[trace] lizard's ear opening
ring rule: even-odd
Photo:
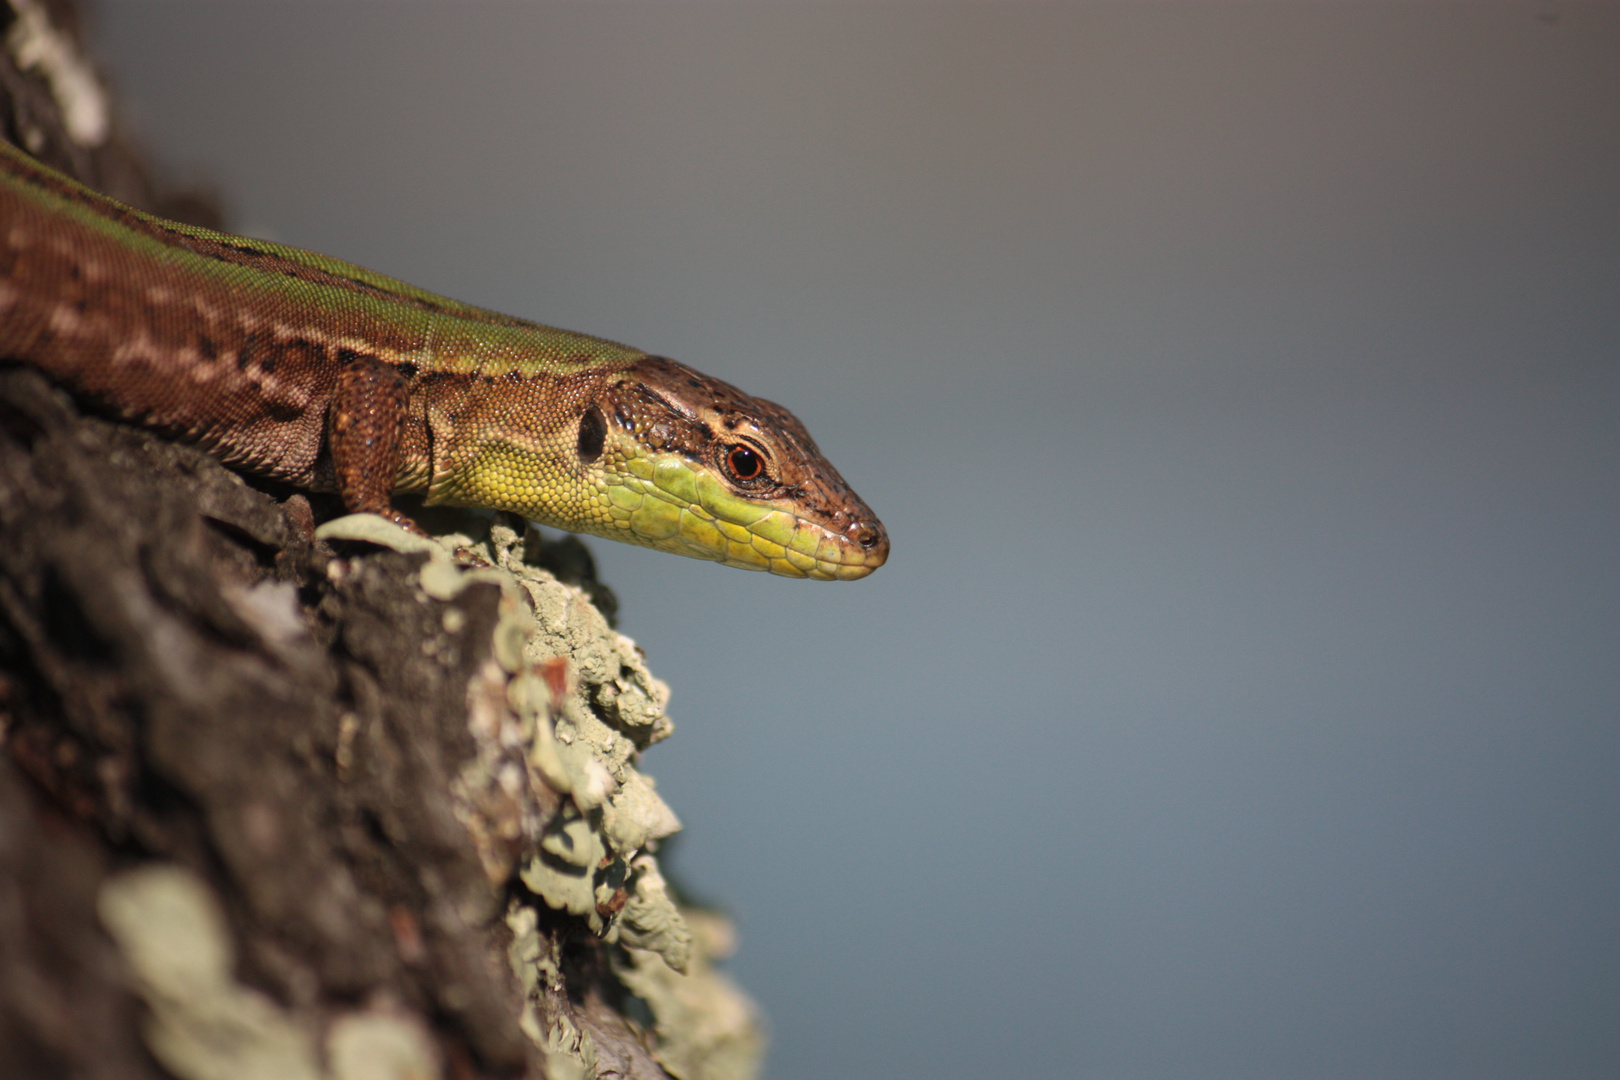
[[[576,448],[578,458],[581,463],[592,464],[601,457],[604,447],[606,432],[606,423],[600,408],[593,404],[581,415]]]

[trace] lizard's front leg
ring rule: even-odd
[[[408,391],[405,379],[396,368],[373,357],[359,355],[350,360],[340,374],[329,412],[327,434],[338,490],[345,508],[352,513],[374,513],[418,535],[427,535],[413,520],[392,506],[391,497],[400,465],[400,452],[403,430],[407,419]]]

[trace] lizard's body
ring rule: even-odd
[[[202,444],[229,465],[295,485],[340,492],[347,507],[406,521],[389,503],[393,492],[421,492],[429,502],[507,509],[547,524],[789,576],[860,578],[885,561],[889,542],[879,521],[825,461],[799,422],[786,411],[674,362],[605,340],[546,327],[446,299],[347,263],[299,250],[164,221],[108,200],[0,142],[0,357],[37,366],[77,395],[117,415]]]

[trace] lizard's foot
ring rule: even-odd
[[[461,546],[454,549],[453,556],[458,564],[470,568],[489,568],[495,565],[482,552],[475,548],[467,546]]]
[[[409,516],[389,505],[381,508],[367,508],[356,512],[373,513],[412,534],[420,537],[432,539],[431,535]]]

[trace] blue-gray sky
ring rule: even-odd
[[[1610,1078],[1620,1071],[1620,7],[1538,1],[1489,5],[1364,3],[869,4],[865,3],[103,3],[97,32],[138,132],[175,175],[216,182],[241,228],[357,261],[460,298],[663,352],[792,407],[893,532],[891,565],[853,586],[793,583],[598,542],[627,630],[673,687],[678,734],[644,761],[688,826],[676,869],[736,913],[743,936],[731,970],[772,1014],[777,1078]]]

